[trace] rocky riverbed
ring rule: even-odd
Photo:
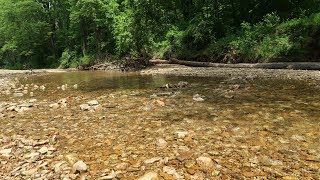
[[[4,77],[0,79],[1,86],[0,105],[0,179],[246,179],[319,179],[320,169],[320,111],[320,101],[317,72],[311,73],[303,79],[284,79],[284,75],[271,80],[265,77],[243,75],[240,70],[235,70],[240,76],[223,76],[222,71],[214,70],[221,75],[210,78],[166,76],[141,76],[135,73],[130,74],[93,72],[74,72],[36,76]],[[183,71],[173,70],[179,74],[189,69]]]

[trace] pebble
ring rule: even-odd
[[[156,145],[159,149],[162,149],[166,148],[168,144],[167,141],[166,142],[163,138],[159,138],[161,139],[158,139]]]
[[[164,172],[170,175],[173,175],[174,179],[184,179],[183,176],[182,176],[176,172],[176,169],[172,167],[166,166],[163,167],[163,172]]]
[[[26,171],[23,171],[21,174],[25,176],[30,176],[36,173],[38,169],[36,168],[31,169]]]
[[[99,105],[99,102],[96,100],[92,100],[86,103],[90,106],[94,106]]]
[[[12,148],[8,149],[6,149],[0,150],[0,154],[3,155],[5,155],[6,153],[6,155],[11,153],[12,152]]]
[[[179,139],[181,139],[185,138],[188,134],[188,132],[186,131],[176,131],[176,133]]]
[[[148,159],[144,161],[144,164],[148,165],[146,164],[152,164],[161,160],[163,158],[159,157],[153,157],[155,158]]]
[[[44,154],[48,152],[49,151],[47,147],[43,147],[39,149],[39,152],[42,154]]]
[[[50,104],[49,107],[55,109],[59,108],[59,104],[57,103],[52,103],[54,104]]]
[[[116,172],[112,170],[110,174],[108,176],[104,176],[99,179],[101,180],[110,180],[116,178],[119,173],[118,171]]]
[[[141,177],[139,178],[137,179],[139,180],[159,180],[158,174],[155,172],[149,172],[145,174]]]
[[[131,164],[125,162],[123,163],[118,164],[115,168],[117,170],[126,170],[130,165]]]
[[[196,160],[197,164],[199,165],[200,169],[206,171],[210,171],[214,169],[215,167],[214,163],[211,158],[205,157],[198,157]]]
[[[80,161],[82,160],[78,161],[73,165],[72,172],[75,173],[79,173],[86,172],[88,168],[86,164],[82,161]]]
[[[200,94],[197,94],[193,95],[193,100],[199,102],[205,101],[204,100],[203,96],[199,95]]]
[[[80,107],[81,110],[84,111],[88,111],[92,108],[87,104],[81,104]]]

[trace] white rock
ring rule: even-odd
[[[158,148],[162,149],[167,147],[167,143],[168,144],[164,139],[160,138],[161,139],[158,139],[156,144]]]
[[[159,180],[158,175],[156,172],[149,172],[147,173],[141,177],[137,179],[140,180]]]
[[[54,104],[50,104],[49,107],[55,109],[59,108],[59,104],[57,103],[52,103]]]
[[[73,86],[74,89],[78,89],[78,84],[76,84],[74,85]]]
[[[201,170],[209,171],[213,169],[214,169],[215,165],[214,167],[214,163],[211,158],[205,157],[198,157],[196,160],[196,161],[199,166]]]
[[[31,99],[30,98],[29,103],[33,103],[37,102],[37,99]]]
[[[118,164],[115,168],[117,170],[126,170],[130,165],[131,164],[125,162],[123,163]]]
[[[195,101],[200,102],[204,101],[204,99],[201,95],[197,94],[196,93],[193,97],[194,102]]]
[[[163,172],[165,172],[166,173],[174,176],[174,179],[184,179],[181,175],[177,173],[175,168],[167,166],[164,166],[163,168]]]
[[[40,152],[42,154],[44,154],[48,152],[48,148],[44,146],[45,147],[43,147],[37,151]]]
[[[178,136],[178,138],[182,139],[186,137],[188,134],[188,132],[186,131],[176,131],[176,133]]]
[[[90,106],[94,106],[99,105],[99,104],[97,100],[92,100],[86,103]]]
[[[110,174],[107,176],[101,177],[100,180],[110,180],[116,178],[116,176],[120,173],[118,172],[119,171],[115,172],[112,170]]]
[[[87,104],[81,104],[80,107],[81,110],[84,111],[88,111],[92,108]]]
[[[77,172],[81,173],[82,172],[86,172],[87,170],[88,169],[86,164],[82,161],[80,161],[76,162],[73,166],[73,173],[77,173]]]
[[[6,149],[0,150],[0,154],[2,155],[6,155],[11,153],[12,152],[12,148],[8,149]]]
[[[24,96],[24,94],[20,92],[16,92],[12,95],[15,97],[20,97]]]
[[[298,141],[306,141],[304,136],[297,135],[293,135],[292,134],[291,139]]]
[[[30,176],[36,173],[37,171],[37,169],[35,168],[33,169],[31,169],[27,171],[23,171],[21,174],[25,176]]]
[[[161,160],[163,158],[159,157],[153,157],[155,158],[148,159],[144,161],[144,164],[152,164]]]
[[[25,155],[25,158],[31,158],[38,157],[40,154],[38,152],[35,152]]]

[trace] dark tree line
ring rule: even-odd
[[[116,59],[128,56],[132,58],[142,57],[149,58],[165,58],[174,57],[182,59],[202,60],[220,62],[253,62],[286,61],[300,60],[301,61],[318,60],[320,56],[320,0],[174,0],[170,1],[158,0],[0,0],[0,65],[9,68],[50,67],[74,67],[80,64],[87,64],[94,60],[103,60],[111,57]]]

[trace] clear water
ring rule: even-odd
[[[0,134],[11,135],[18,134],[34,137],[49,138],[58,133],[60,138],[58,145],[63,155],[72,154],[88,163],[90,167],[89,174],[93,177],[99,177],[105,169],[111,169],[121,162],[130,162],[133,169],[146,159],[154,157],[176,157],[184,154],[179,147],[184,146],[189,147],[188,156],[192,160],[202,155],[209,156],[219,165],[219,178],[228,177],[238,178],[253,173],[257,176],[274,178],[294,175],[299,178],[309,177],[314,179],[320,172],[320,90],[316,82],[278,79],[242,79],[226,77],[215,78],[164,76],[142,76],[136,73],[102,72],[72,72],[24,78],[20,80],[21,84],[34,84],[47,86],[45,91],[34,91],[35,97],[39,103],[37,107],[25,113],[18,115],[15,120],[9,119],[2,120]],[[79,105],[94,99],[98,100],[103,109],[94,112],[81,112]],[[142,170],[124,173],[122,178],[135,178],[142,175],[149,170],[162,169],[157,165],[151,165]],[[177,139],[176,132],[181,130],[196,134],[191,141]],[[67,108],[51,109],[47,106],[63,98],[67,98],[68,102]],[[166,84],[176,84],[181,81],[187,81],[190,85],[184,88],[168,89],[158,88]],[[168,143],[168,147],[161,150],[156,148],[155,143],[158,138],[164,138]],[[187,172],[183,162],[171,160],[168,164],[182,171]],[[32,98],[27,96],[21,98],[7,97],[1,99],[13,101]],[[199,102],[192,99],[195,94],[202,96],[205,101]],[[56,88],[64,84],[69,84],[66,91]],[[73,84],[78,84],[78,89],[73,89]]]

